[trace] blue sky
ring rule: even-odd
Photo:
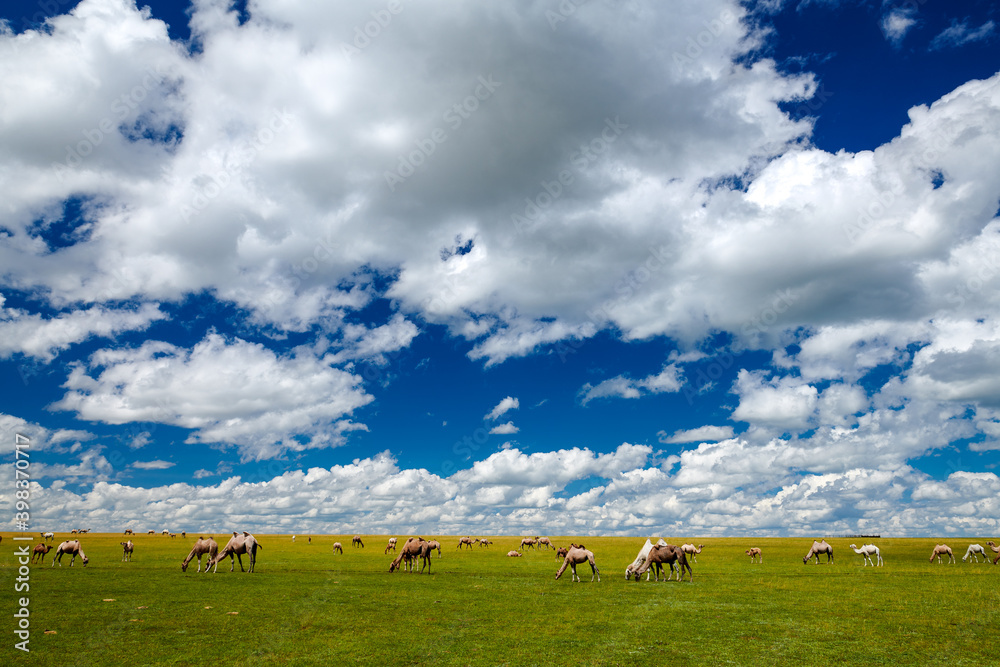
[[[332,9],[307,3],[152,2],[146,9],[121,0],[5,4],[0,113],[0,369],[4,379],[0,429],[8,453],[18,433],[33,439],[34,515],[40,530],[86,523],[93,528],[284,532],[410,532],[487,534],[782,535],[876,532],[886,535],[990,534],[997,528],[1000,448],[1000,321],[997,316],[1000,263],[1000,11],[989,2],[551,2],[455,6],[437,2],[359,2]]]

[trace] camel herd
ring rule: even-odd
[[[693,582],[692,562],[696,563],[705,545],[685,544],[679,546],[668,544],[662,538],[654,545],[648,538],[634,560],[626,568],[626,579],[640,580],[642,574],[646,574],[646,582],[653,576],[657,582],[667,565],[670,569],[664,580],[683,581],[685,572]],[[206,557],[205,572],[217,572],[218,563],[229,556],[231,563],[230,573],[234,571],[237,562],[243,572],[254,573],[257,554],[263,547],[250,532],[235,532],[221,551],[214,539],[199,537],[188,554],[181,562],[181,571],[185,572],[190,562],[198,559],[198,572],[202,572],[202,556]],[[575,566],[588,563],[592,571],[592,582],[601,580],[594,553],[579,543],[557,549],[548,538],[536,536],[521,539],[520,550],[508,550],[507,557],[522,557],[525,549],[552,549],[562,563],[555,575],[557,581],[569,567],[574,582],[582,581]],[[441,542],[410,536],[397,552],[398,538],[390,537],[383,553],[394,551],[395,557],[388,568],[390,573],[401,569],[413,573],[419,560],[421,573],[431,571],[431,554],[435,549],[441,557]],[[79,556],[85,568],[89,561],[77,538],[59,543],[52,560],[52,566],[61,565],[63,554],[70,554],[70,568]],[[859,547],[851,543],[849,548],[861,557],[865,566],[884,566],[881,550],[875,544],[867,543]],[[824,539],[814,540],[803,560],[804,565],[814,559],[820,565],[822,555],[826,556],[826,563],[834,563],[833,547]],[[956,562],[953,550],[947,544],[936,544],[929,559],[930,563]],[[44,542],[55,538],[52,532],[42,532],[43,541],[34,547],[31,562],[41,564],[53,547]],[[988,551],[981,544],[969,544],[963,562],[990,562]],[[494,542],[485,538],[466,537],[459,538],[457,548],[487,547]],[[136,544],[130,539],[120,543],[122,550],[122,562],[131,562]],[[744,551],[751,563],[762,564],[762,550],[757,546]],[[1000,546],[989,540],[986,546],[996,555],[992,564],[1000,563]],[[360,535],[352,537],[352,547],[364,549],[364,544]],[[335,542],[332,547],[335,554],[344,554],[341,542]],[[248,555],[248,569],[243,568],[242,555]],[[126,529],[125,535],[135,535],[131,529]],[[70,533],[87,532],[76,529]]]

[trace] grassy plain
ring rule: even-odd
[[[1000,567],[961,562],[966,546],[989,538],[876,539],[886,563],[882,568],[864,567],[845,539],[833,539],[835,563],[802,565],[811,539],[706,538],[699,540],[665,536],[669,542],[695,541],[706,545],[694,566],[694,583],[625,582],[624,572],[645,538],[552,537],[556,546],[579,540],[595,553],[603,581],[591,583],[589,566],[579,568],[584,583],[553,579],[559,564],[551,551],[531,552],[519,559],[505,557],[521,538],[496,537],[493,547],[457,550],[458,537],[441,537],[443,556],[434,556],[431,575],[387,573],[392,556],[383,554],[387,536],[364,536],[365,549],[352,549],[349,536],[307,536],[257,535],[262,546],[255,574],[230,573],[228,560],[214,575],[179,570],[194,538],[137,535],[134,562],[121,563],[120,535],[90,534],[80,537],[90,566],[59,567],[31,566],[29,593],[15,593],[16,545],[6,533],[0,551],[2,632],[1,665],[185,665],[230,661],[245,665],[532,665],[536,664],[641,665],[667,662],[703,665],[824,665],[861,661],[883,665],[994,665],[1000,640]],[[14,650],[17,599],[30,598],[30,654]],[[956,565],[927,562],[934,544],[943,540],[956,551]],[[763,564],[751,564],[743,552],[752,545],[763,549]],[[331,553],[334,540],[346,545],[343,556]]]

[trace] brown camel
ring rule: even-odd
[[[457,548],[461,549],[465,544],[471,549],[476,541],[472,538],[468,537],[462,537],[459,541]]]
[[[509,557],[521,557],[522,555],[521,553],[515,550],[512,550],[507,553],[508,558]]]
[[[63,554],[67,553],[71,555],[70,567],[72,567],[78,554],[81,557],[83,566],[86,567],[89,561],[83,551],[79,540],[63,541],[58,547],[52,561],[53,568],[57,563],[61,566],[61,559]]]
[[[384,554],[387,554],[389,550],[396,551],[397,539],[398,538],[392,537],[388,539],[387,547],[385,547]]]
[[[31,563],[36,563],[36,557],[39,557],[38,564],[43,564],[44,560],[44,556],[51,550],[52,546],[40,543],[34,547],[32,556]]]
[[[942,555],[948,555],[950,563],[955,563],[955,560],[952,549],[948,546],[944,544],[940,544],[935,546],[931,556],[929,562],[933,563],[936,556],[939,563],[942,563]]]
[[[431,551],[436,550],[441,557],[441,545],[439,541],[435,540],[429,540],[428,543],[430,547]]]
[[[544,546],[548,549],[555,549],[548,537],[540,537],[536,539],[536,544],[538,549],[541,549],[542,546]]]
[[[556,560],[564,559],[568,552],[568,549],[564,547],[561,547],[556,550]]]
[[[677,564],[677,580],[682,582],[685,568],[687,570],[691,581],[693,581],[693,572],[687,560],[685,552],[680,548],[674,545],[664,545],[656,544],[648,553],[645,561],[635,573],[636,582],[650,567],[655,567],[655,580],[659,582],[659,574],[664,563],[670,566],[670,572],[664,581],[668,581],[673,577],[675,570],[675,564]]]
[[[585,562],[589,562],[593,572],[592,581],[596,578],[599,583],[600,579],[600,574],[595,562],[594,555],[591,551],[581,548],[572,548],[568,552],[561,567],[559,569],[555,576],[556,581],[560,578],[567,566],[571,567],[572,573],[572,582],[583,581],[577,574],[576,566]]]
[[[256,552],[259,547],[262,551],[262,547],[252,535],[245,531],[240,535],[234,531],[233,536],[222,550],[208,562],[206,573],[211,566],[217,567],[218,562],[228,556],[231,560],[231,572],[234,572],[235,562],[239,562],[242,572],[253,573],[255,568],[256,558]],[[241,557],[242,554],[247,554],[249,558],[249,564],[248,569],[244,570]]]
[[[431,559],[430,555],[431,549],[429,542],[419,537],[415,538],[411,537],[407,541],[403,546],[399,554],[391,563],[389,571],[391,573],[400,568],[400,563],[404,561],[404,567],[409,573],[413,573],[415,561],[420,558],[421,564],[421,574],[426,566],[429,575],[430,569]]]
[[[134,544],[131,540],[127,540],[129,541],[119,543],[123,548],[123,562],[131,562],[134,550]]]
[[[819,564],[819,555],[825,553],[828,557],[828,563],[833,562],[833,547],[824,540],[818,541],[814,541],[810,550],[807,555],[803,559],[804,564],[808,563],[811,558],[815,556],[817,564]]]
[[[762,555],[761,548],[753,547],[745,552],[751,559],[751,563],[755,562],[762,563]]]
[[[360,535],[355,535],[352,539],[352,546],[356,547],[365,548],[363,543]]]
[[[536,544],[536,540],[532,538],[523,538],[520,547],[523,551],[524,548],[530,548],[534,549]]]
[[[199,537],[189,554],[182,562],[181,567],[184,573],[191,560],[197,558],[198,562],[198,572],[201,572],[202,556],[207,555],[206,563],[208,563],[207,567],[211,567],[212,560],[216,558],[218,551],[218,544],[211,538],[205,538]],[[215,566],[217,572],[217,560]]]

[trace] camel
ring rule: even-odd
[[[762,563],[762,555],[761,548],[753,547],[745,552],[751,559],[751,563],[755,562]]]
[[[356,547],[365,548],[363,543],[360,535],[355,535],[352,539],[352,546]]]
[[[43,543],[40,543],[34,547],[32,556],[31,563],[36,563],[36,557],[38,557],[38,563],[43,564],[44,560],[44,556],[52,549],[52,545],[47,545]]]
[[[46,532],[44,533],[43,534],[43,539],[46,540],[54,540],[54,533],[52,532]]]
[[[874,567],[876,562],[873,562],[871,556],[875,555],[878,566],[883,566],[883,561],[878,547],[872,544],[865,544],[859,549],[853,544],[848,546],[857,553],[864,556],[864,566],[870,564]]]
[[[467,545],[471,549],[476,540],[469,537],[462,537],[458,543],[457,548],[461,549],[463,546]]]
[[[387,547],[385,547],[384,554],[387,553],[390,549],[396,552],[397,538],[392,537],[388,539]]]
[[[436,550],[441,558],[441,545],[439,541],[435,540],[428,541],[431,551]]]
[[[680,547],[682,551],[684,551],[686,555],[691,556],[692,562],[697,563],[696,555],[701,553],[704,546],[703,544],[697,546],[697,547],[693,544],[684,544]]]
[[[189,554],[181,563],[182,572],[186,571],[187,566],[192,559],[197,558],[198,562],[198,572],[201,572],[201,564],[202,556],[207,554],[206,567],[206,573],[211,566],[218,553],[218,544],[211,538],[205,538],[199,537]],[[214,565],[217,572],[217,560]]]
[[[123,562],[131,562],[134,550],[134,544],[130,539],[126,542],[119,543],[123,546]]]
[[[965,555],[962,559],[964,563],[971,556],[978,564],[978,555],[983,555],[985,563],[989,561],[984,549],[980,544],[970,544]]]
[[[181,537],[185,539],[186,539],[186,531],[182,531],[181,533]]]
[[[507,553],[508,558],[509,557],[521,557],[522,555],[521,553],[515,550],[512,550]]]
[[[935,556],[940,564],[941,563],[943,555],[947,554],[950,563],[955,563],[955,558],[952,550],[949,546],[942,544],[935,546],[929,562],[933,563]]]
[[[71,529],[70,534],[76,534],[78,533],[78,529]]]
[[[578,575],[576,570],[576,566],[588,561],[593,571],[592,583],[595,577],[599,583],[600,579],[600,574],[595,562],[594,555],[591,551],[581,548],[572,548],[568,552],[561,567],[559,569],[555,576],[556,581],[560,578],[567,566],[571,567],[572,573],[572,582],[583,581]]]
[[[677,580],[682,582],[685,568],[687,570],[691,581],[693,582],[693,572],[687,560],[685,552],[679,547],[667,544],[663,545],[657,543],[648,553],[645,561],[635,573],[636,581],[640,579],[641,575],[655,565],[655,580],[659,582],[659,574],[663,564],[670,565],[670,572],[664,581],[668,581],[672,578],[675,571],[675,562],[677,566]]]
[[[334,553],[338,553],[343,554],[343,550],[342,545],[340,542],[335,542],[333,545],[333,549]]]
[[[391,573],[400,568],[401,561],[405,561],[404,567],[412,574],[414,567],[414,562],[419,558],[421,562],[421,568],[420,572],[423,573],[425,565],[429,575],[431,559],[430,554],[431,548],[429,542],[420,537],[414,538],[411,537],[407,540],[398,556],[391,562],[389,571]]]
[[[124,531],[124,535],[134,535],[134,533],[132,529],[130,528],[126,528]]]
[[[147,531],[148,536],[149,535],[154,535],[155,533],[156,532],[152,529],[151,529]]]
[[[649,552],[654,546],[648,538],[634,560],[626,569],[626,580],[629,580],[644,563]],[[668,544],[661,538],[656,545],[661,545],[665,546]],[[647,571],[647,582],[649,579],[650,575]]]
[[[64,553],[69,553],[72,557],[70,563],[71,568],[77,555],[80,555],[84,568],[89,561],[83,551],[79,540],[63,541],[58,547],[52,562],[53,567],[58,562],[61,568],[61,559]]]
[[[548,537],[541,537],[536,539],[537,548],[540,549],[543,545],[548,549],[555,549]]]
[[[161,535],[170,535],[170,531],[168,529],[164,529],[161,531]]]
[[[535,548],[536,540],[532,538],[524,538],[521,542],[520,549],[528,548]]]
[[[234,531],[233,536],[222,550],[208,562],[208,567],[217,566],[218,562],[228,556],[231,558],[231,572],[233,572],[235,567],[235,562],[238,561],[241,567],[241,571],[253,574],[255,566],[257,549],[262,547],[252,535],[245,531],[240,535]],[[247,554],[249,558],[249,567],[245,571],[243,567],[241,557],[242,554]]]
[[[814,541],[812,546],[806,557],[802,558],[804,564],[808,563],[811,558],[815,556],[817,565],[819,562],[819,555],[825,553],[828,557],[828,563],[833,562],[833,547],[824,540],[818,541]]]
[[[480,547],[489,547],[489,546],[494,543],[490,540],[485,538],[480,538],[478,541]]]

